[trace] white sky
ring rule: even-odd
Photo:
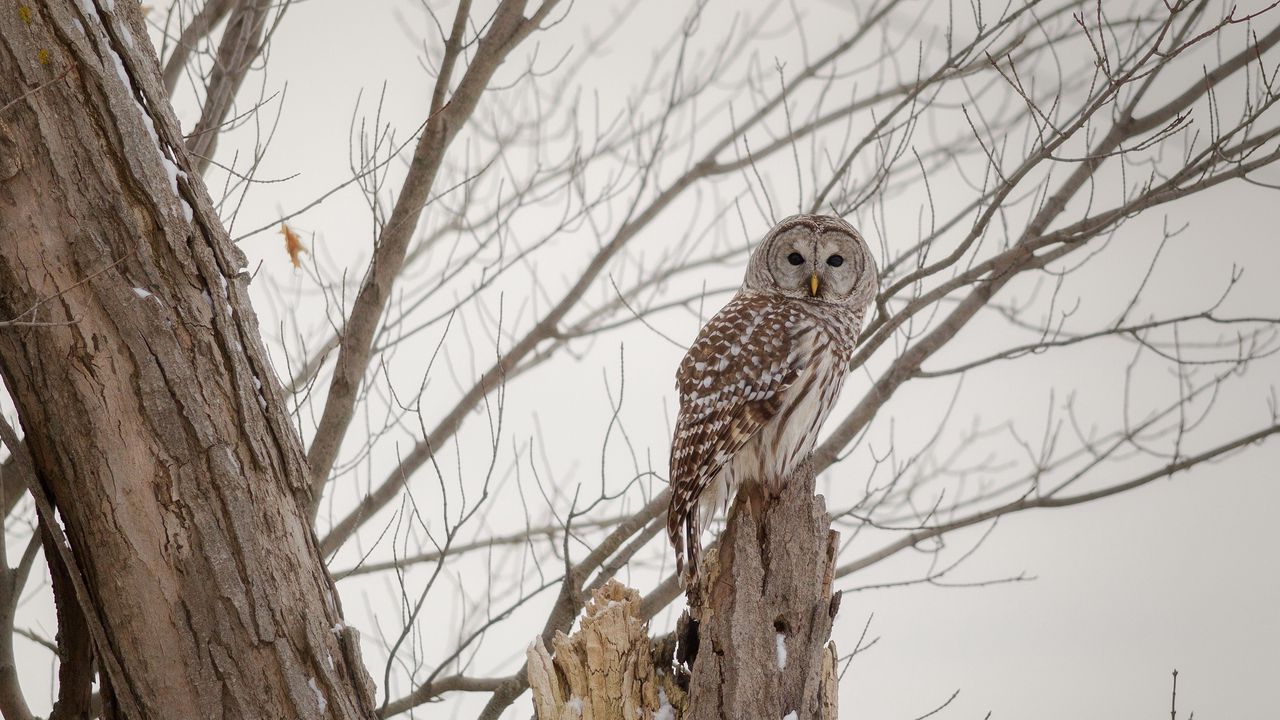
[[[1275,716],[1274,680],[1280,666],[1280,567],[1275,560],[1275,509],[1280,503],[1280,442],[1274,442],[1097,504],[1008,517],[949,581],[974,582],[1027,574],[1035,580],[976,588],[911,587],[847,593],[833,635],[844,653],[852,649],[869,616],[876,646],[853,660],[840,686],[843,716],[882,720],[911,720],[960,693],[937,718],[1153,718],[1169,711],[1170,671],[1179,669],[1179,716],[1247,720]],[[435,54],[440,43],[415,2],[308,0],[290,8],[272,44],[268,94],[288,85],[283,111],[260,178],[298,177],[251,189],[231,235],[274,222],[348,175],[348,129],[358,93],[368,114],[385,82],[383,117],[406,139],[423,117],[431,82],[419,64],[422,36]],[[1166,246],[1138,315],[1194,312],[1220,293],[1233,265],[1246,269],[1228,311],[1275,315],[1280,305],[1273,191],[1233,183],[1128,224],[1105,255],[1066,281],[1060,303],[1081,302],[1077,321],[1113,317],[1140,280],[1165,224],[1190,227]],[[631,477],[630,459],[617,434],[602,452],[610,411],[604,383],[616,392],[620,357],[625,359],[626,393],[621,419],[633,446],[664,476],[674,370],[682,352],[649,330],[633,324],[523,378],[508,387],[504,465],[538,427],[561,494],[582,481],[589,492],[600,482],[601,454],[614,491]],[[1037,443],[1050,407],[1061,409],[1068,394],[1098,428],[1114,427],[1122,412],[1121,391],[1132,345],[1113,342],[991,366],[966,378],[946,445],[953,448],[973,417],[993,426],[1007,422]],[[624,113],[629,93],[651,78],[654,50],[679,27],[681,13],[652,2],[637,10],[580,77],[584,97],[597,97],[602,118]],[[883,453],[892,435],[903,452],[931,435],[956,386],[953,378],[910,383],[878,417],[865,445],[822,480],[832,508],[857,499],[870,466],[869,452]],[[317,251],[358,278],[371,241],[367,207],[350,188],[291,222]],[[274,230],[245,240],[264,332],[274,337],[280,300],[298,304],[304,327],[324,325],[306,281],[290,267]],[[855,27],[855,16],[837,3],[799,3],[808,46],[799,44],[785,7],[754,50],[758,65],[798,67],[802,54],[817,55]],[[1193,445],[1206,447],[1267,423],[1266,397],[1280,374],[1280,362],[1270,357],[1228,391]],[[490,639],[468,675],[501,675],[513,671],[540,615],[532,611]],[[366,632],[397,617],[384,578],[341,585],[351,622]],[[542,39],[537,65],[549,71],[560,53],[610,17],[605,3],[578,2],[567,20]],[[873,242],[899,250],[914,241],[921,196],[916,192],[887,207],[888,223],[854,218]],[[553,299],[594,249],[589,233],[557,240],[537,262]],[[1012,344],[1009,330],[993,319],[973,323],[927,368],[941,368]],[[46,713],[53,665],[46,651],[19,639],[23,681],[36,712]],[[707,224],[712,211],[685,203],[665,212],[631,248],[662,247],[692,223]],[[413,387],[441,336],[428,331],[395,356],[395,382]],[[905,557],[836,583],[844,588],[917,578],[926,557]],[[488,461],[484,416],[472,416],[461,439],[463,474],[481,472]],[[1144,365],[1135,381],[1135,402],[1150,407],[1176,396],[1173,377]],[[794,168],[789,159],[760,168],[775,206],[795,205]],[[739,3],[712,3],[695,43],[709,50]],[[670,296],[736,283],[743,268],[732,266],[669,288]],[[521,507],[506,490],[485,523],[497,533],[522,525]],[[666,313],[653,320],[656,328],[681,343],[691,341],[699,322],[688,314]],[[744,238],[734,211],[722,231],[736,242],[757,239],[768,225],[746,198],[743,213],[751,238]],[[42,590],[23,609],[25,624],[53,634],[52,611]],[[253,149],[253,127],[225,136],[217,152],[222,163]],[[392,440],[376,447],[360,482],[378,481],[395,460]],[[417,717],[475,716],[476,697],[421,709]],[[496,309],[501,288],[511,308],[530,280],[526,273],[499,285],[485,300]],[[1094,485],[1123,480],[1154,464],[1149,461],[1102,470]],[[932,187],[939,207],[971,197],[967,188],[942,184]],[[455,334],[445,348],[461,374],[472,372],[465,345]],[[869,383],[860,372],[849,380],[841,408],[848,411]],[[952,556],[977,540],[986,526],[951,536]],[[738,175],[720,182],[721,199],[742,193],[750,180]],[[452,383],[437,370],[428,400],[444,403]],[[436,593],[431,617],[457,617],[445,593]],[[638,569],[625,579],[648,591],[653,571]],[[382,652],[371,643],[366,655],[380,684]],[[870,539],[841,555],[846,562],[881,545]],[[527,64],[528,49],[505,66],[499,82]],[[1011,286],[1005,298],[1032,296],[1032,283]],[[890,29],[924,36],[906,24],[919,2]],[[527,696],[504,717],[525,718],[530,712]],[[999,452],[1016,459],[1021,452],[1006,435]],[[243,102],[257,96],[260,76],[246,83]],[[417,490],[429,497],[436,480],[423,476]],[[1174,85],[1192,81],[1199,69],[1189,65]],[[611,291],[604,280],[591,298],[606,301]],[[193,117],[179,95],[179,112],[186,128]],[[356,555],[336,558],[333,568],[349,567]],[[647,557],[657,560],[666,549],[654,542]],[[669,613],[655,620],[655,631],[672,621]],[[336,495],[337,517],[350,498]]]

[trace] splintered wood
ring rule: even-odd
[[[676,720],[683,717],[685,695],[675,684],[667,666],[660,676],[655,668],[653,644],[648,635],[648,625],[640,616],[640,594],[611,579],[595,593],[587,605],[580,629],[571,636],[556,632],[551,653],[537,640],[528,648],[528,676],[538,720]]]
[[[825,647],[822,656],[822,664],[819,699],[820,700],[819,715],[820,720],[838,720],[838,702],[839,676],[837,671],[839,656],[835,641],[831,639]]]

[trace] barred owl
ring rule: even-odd
[[[743,286],[728,304],[706,323],[676,372],[680,407],[670,457],[671,496],[666,529],[676,552],[677,566],[687,589],[697,584],[701,525],[720,504],[727,506],[742,483],[753,480],[772,493],[812,451],[820,428],[837,399],[846,376],[865,310],[878,290],[878,272],[869,248],[857,230],[840,218],[817,215],[797,215],[782,220],[766,236],[750,257]]]

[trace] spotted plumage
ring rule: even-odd
[[[676,372],[680,408],[671,450],[670,477],[673,492],[666,525],[686,588],[697,582],[701,528],[718,505],[727,505],[743,482],[756,482],[773,492],[812,451],[820,428],[837,399],[847,373],[866,306],[877,292],[878,276],[869,248],[856,230],[840,218],[798,214],[775,225],[751,256],[743,288],[704,326]]]

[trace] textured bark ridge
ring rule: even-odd
[[[812,464],[807,462],[786,482],[779,498],[762,498],[749,487],[739,492],[716,550],[707,553],[704,566],[705,590],[695,601],[697,648],[692,664],[686,720],[834,720],[837,716],[836,646],[828,639],[841,596],[832,594],[832,574],[838,536],[831,528],[823,497],[814,495],[815,479]]]
[[[17,406],[41,503],[58,514],[71,548],[59,545],[73,589],[59,594],[83,607],[102,681],[105,718],[373,718],[373,697],[352,632],[347,630],[306,513],[309,496],[305,458],[249,304],[243,256],[225,234],[173,117],[137,3],[53,0],[25,5],[3,4],[0,30],[0,372]]]
[[[529,681],[538,720],[676,720],[685,704],[684,692],[676,685],[669,664],[670,652],[660,652],[648,637],[647,626],[641,615],[639,594],[611,579],[596,592],[588,604],[579,630],[572,637],[558,632],[553,639],[554,659],[541,642],[534,641],[527,652]]]

